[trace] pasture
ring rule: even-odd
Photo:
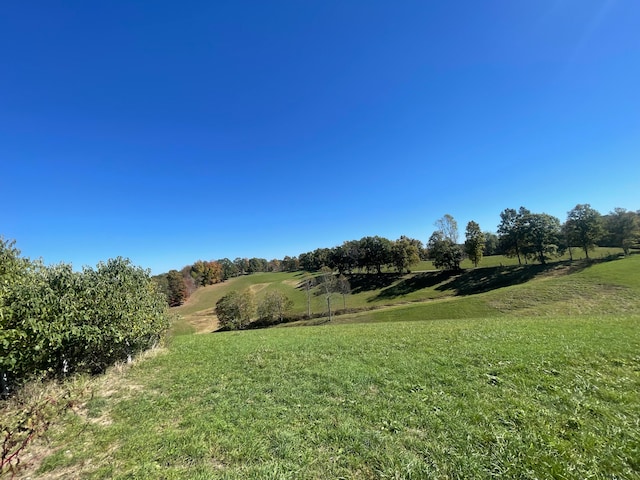
[[[31,478],[306,479],[335,478],[640,478],[640,275],[640,255],[596,264],[558,265],[526,275],[527,269],[492,267],[457,282],[448,289],[424,288],[444,295],[415,303],[401,304],[402,295],[388,307],[341,316],[327,325],[296,328],[279,328],[200,335],[175,335],[167,347],[127,367],[115,369],[96,381],[93,393],[81,408],[67,415],[65,426],[51,430],[48,443],[40,442],[42,460],[32,464]],[[263,274],[237,279],[264,289],[289,285],[297,274]],[[512,275],[520,281],[505,286],[501,275]],[[465,287],[481,293],[459,293]],[[379,295],[382,290],[370,291],[368,297]]]

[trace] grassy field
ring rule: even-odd
[[[629,258],[594,264],[574,263],[540,267],[497,266],[472,271],[470,276],[450,278],[427,288],[446,295],[424,302],[392,305],[381,309],[341,316],[329,324],[303,328],[282,328],[201,335],[175,335],[168,346],[129,367],[115,369],[97,380],[93,394],[80,409],[67,415],[65,426],[50,430],[48,442],[38,442],[31,468],[25,471],[22,478],[279,479],[372,478],[640,478],[640,254]],[[259,283],[242,276],[246,288],[283,288],[296,274],[266,274]],[[369,297],[381,294],[381,289],[368,291]]]
[[[640,338],[637,315],[617,316],[457,320],[339,325],[177,337],[169,349],[110,379],[86,406],[86,416],[71,415],[66,430],[53,440],[59,449],[42,464],[39,475],[92,478],[238,479],[257,478],[501,478],[640,478]]]
[[[568,254],[547,266],[533,265],[518,266],[517,259],[500,256],[486,257],[479,269],[474,269],[467,259],[462,266],[469,270],[460,277],[435,270],[430,262],[420,262],[411,274],[399,275],[392,272],[385,272],[381,275],[356,274],[350,277],[352,293],[344,297],[335,293],[332,299],[333,309],[369,309],[411,302],[421,302],[463,295],[476,294],[510,285],[528,282],[533,278],[550,275],[569,263]],[[258,301],[269,291],[280,290],[295,302],[290,313],[301,316],[307,312],[307,295],[300,283],[309,275],[301,272],[289,273],[259,273],[231,279],[224,283],[198,289],[186,304],[173,310],[183,320],[176,323],[176,331],[181,333],[200,332],[213,332],[217,327],[217,319],[214,312],[216,302],[223,296],[233,290],[251,290]],[[313,314],[327,313],[326,301],[319,288],[314,288],[310,296],[311,310]],[[599,248],[590,255],[596,259],[621,253],[621,249]],[[584,257],[584,253],[576,250],[573,257],[578,261]],[[492,312],[492,307],[488,306],[483,315]]]

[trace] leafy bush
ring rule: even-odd
[[[61,264],[49,267],[38,261],[31,261],[19,257],[19,251],[10,243],[0,239],[0,371],[14,383],[20,383],[37,373],[58,376],[75,371],[99,372],[118,360],[123,360],[159,341],[169,325],[165,299],[149,276],[149,272],[134,266],[127,259],[119,258],[99,263],[96,269],[84,268],[82,272],[74,272],[70,265]]]
[[[245,328],[250,322],[255,310],[255,306],[253,296],[250,291],[236,292],[238,291],[232,291],[221,298],[216,304],[215,311],[218,318],[221,329],[226,330],[235,330]]]

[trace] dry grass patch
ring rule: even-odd
[[[257,283],[250,286],[249,286],[248,290],[254,295],[263,290],[271,284],[269,283]]]

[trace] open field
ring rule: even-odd
[[[139,364],[112,379],[86,406],[86,417],[69,416],[67,428],[53,439],[58,449],[43,463],[39,475],[81,476],[85,478],[297,478],[571,478],[640,478],[640,339],[638,315],[619,316],[477,319],[342,325],[177,337],[167,351]]]
[[[598,264],[559,265],[531,277],[512,269],[487,269],[484,275],[467,278],[481,294],[460,295],[344,316],[324,326],[175,336],[167,348],[129,368],[113,371],[96,382],[95,392],[79,413],[68,414],[65,427],[54,430],[43,447],[47,454],[33,478],[161,478],[169,479],[322,478],[640,478],[640,274],[640,255]],[[503,273],[523,279],[512,286],[500,286]]]

